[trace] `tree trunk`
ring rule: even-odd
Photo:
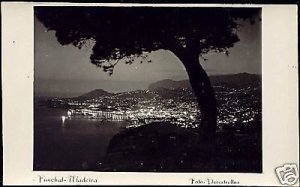
[[[186,53],[187,54],[180,58],[180,59],[184,65],[186,70],[189,77],[190,83],[197,99],[199,110],[200,108],[201,116],[200,129],[203,129],[204,135],[214,141],[215,137],[217,120],[217,111],[216,100],[213,88],[210,82],[208,75],[202,67],[199,62],[199,54]]]

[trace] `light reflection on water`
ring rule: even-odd
[[[66,114],[66,110],[43,108],[35,108],[34,127],[34,170],[82,170],[89,169],[93,163],[105,155],[107,148],[112,137],[119,132],[127,125],[126,122],[104,122],[98,119],[76,118],[66,118],[62,121],[62,116]]]

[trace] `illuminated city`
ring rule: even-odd
[[[176,89],[141,90],[119,93],[109,93],[102,90],[95,90],[92,92],[102,92],[96,97],[80,97],[63,99],[61,98],[55,98],[50,101],[50,106],[55,108],[60,107],[68,108],[67,116],[70,118],[82,117],[101,120],[122,121],[126,121],[130,124],[126,128],[136,127],[154,122],[168,122],[183,128],[197,128],[199,123],[198,116],[201,114],[197,106],[197,102],[191,89],[185,88],[178,88]],[[235,88],[222,85],[214,86],[216,92],[216,96],[218,103],[218,132],[229,126],[242,125],[248,125],[254,122],[261,120],[261,91],[259,87]]]

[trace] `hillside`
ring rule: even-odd
[[[261,135],[258,128],[252,132],[248,132],[242,136],[237,135],[232,132],[228,133],[218,133],[215,144],[204,137],[200,131],[192,129],[184,129],[168,123],[153,123],[148,125],[130,129],[126,129],[113,137],[107,149],[106,155],[95,163],[92,170],[109,172],[113,171],[122,172],[217,172],[261,172],[261,147],[259,145],[261,141]]]
[[[261,75],[244,73],[238,73],[240,74],[226,75],[211,76],[210,79],[213,85],[225,84],[237,87],[245,88],[249,86],[256,86],[261,85]]]
[[[226,75],[222,75],[210,76],[210,79],[213,86],[222,85],[227,85],[235,87],[239,87],[244,88],[250,86],[256,86],[261,84],[261,75],[252,74],[244,73],[238,73],[240,74]],[[166,79],[150,84],[148,89],[153,91],[163,89],[169,89],[171,90],[181,88],[186,88],[190,89],[191,87],[189,80],[174,81],[169,79]]]
[[[171,89],[186,88],[191,88],[189,81],[190,80],[175,81],[170,79],[166,79],[164,80],[163,80],[150,84],[148,89],[153,91],[159,89],[163,88],[167,89]]]
[[[213,86],[222,86],[238,88],[246,88],[250,86],[256,87],[261,85],[261,75],[252,74],[244,73],[240,73],[238,74],[228,75],[224,75],[210,76],[210,79]],[[153,94],[149,93],[144,90],[139,90],[127,92],[113,93],[108,92],[102,89],[95,89],[95,90],[79,96],[78,99],[91,99],[106,96],[112,96],[114,95],[120,98],[134,97],[138,98],[145,97],[153,97]],[[150,84],[148,89],[152,91],[158,91],[162,93],[170,93],[171,90],[175,91],[181,88],[192,89],[189,80],[174,81],[170,79],[166,79]],[[177,92],[173,93],[176,94]]]
[[[102,89],[96,89],[92,91],[87,93],[80,96],[78,97],[81,98],[87,98],[91,99],[105,96],[112,96],[113,94],[114,93],[110,93]]]

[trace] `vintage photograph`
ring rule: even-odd
[[[249,7],[182,7],[118,6],[34,6],[34,78],[33,171],[88,171],[111,172],[177,172],[262,173],[263,160],[262,155],[262,76],[262,29],[261,8]]]

